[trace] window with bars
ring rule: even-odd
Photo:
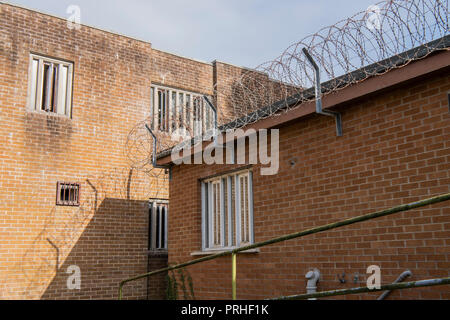
[[[254,243],[253,226],[253,205],[252,182],[252,172],[249,170],[226,175],[203,181],[202,184],[202,248],[204,251],[230,249]]]
[[[204,99],[202,94],[184,91],[166,87],[155,85],[151,87],[151,106],[152,130],[171,133],[178,129],[185,128],[196,134],[201,134],[208,130],[213,128],[214,115],[213,111]]]
[[[72,84],[73,64],[68,62],[53,59],[31,54],[30,57],[29,83],[28,102],[30,110],[59,114],[71,117]]]
[[[56,204],[59,206],[79,206],[79,200],[80,186],[78,183],[74,183],[58,182],[57,185],[57,197]]]
[[[149,241],[148,246],[149,250],[167,250],[167,233],[168,211],[168,200],[151,200],[149,204]]]

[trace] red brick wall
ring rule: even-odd
[[[152,82],[189,91],[212,95],[213,93],[213,69],[212,64],[189,59],[172,54],[157,50],[152,50]]]
[[[343,116],[344,136],[339,138],[335,134],[335,122],[330,118],[314,114],[280,128],[280,172],[274,176],[261,176],[258,165],[254,167],[254,229],[256,242],[301,230],[450,192],[450,119],[447,97],[450,86],[449,68],[442,72],[339,107]],[[390,283],[408,268],[413,274],[412,280],[450,276],[450,212],[448,202],[342,228],[263,248],[256,254],[242,254],[237,257],[238,299],[257,299],[306,292],[305,274],[314,267],[323,273],[317,290],[326,290],[365,286],[368,266],[375,264],[381,267],[383,284]],[[170,184],[169,251],[169,264],[193,260],[191,253],[201,250],[201,204],[199,179],[230,170],[237,166],[219,165],[182,165],[173,168],[173,178]],[[193,279],[197,298],[214,299],[231,298],[231,261],[229,257],[188,267]],[[439,287],[403,290],[392,293],[391,299],[450,299],[450,286]],[[375,299],[376,295],[348,295],[347,299]],[[347,273],[347,284],[339,284],[337,274]],[[360,283],[353,283],[355,273],[361,274]]]
[[[214,61],[213,66],[213,71],[216,94],[215,97],[216,104],[221,108],[219,114],[219,123],[226,123],[238,118],[243,117],[263,106],[267,106],[284,99],[298,92],[298,88],[294,88],[280,83],[269,78],[268,74],[252,69],[238,67],[230,64],[218,61]]]
[[[167,197],[167,191],[161,183],[160,190],[148,189],[152,184],[146,175],[131,168],[124,152],[124,145],[128,134],[135,124],[147,116],[150,97],[151,51],[150,44],[84,26],[79,31],[67,29],[67,21],[1,3],[0,8],[0,134],[3,138],[0,149],[0,298],[11,299],[66,299],[116,299],[119,282],[128,277],[147,272],[148,194],[159,190],[159,196]],[[29,111],[26,107],[28,86],[28,73],[30,52],[74,62],[73,115],[71,119]],[[55,206],[56,181],[77,182],[81,183],[81,207],[72,208]],[[81,290],[68,291],[66,270],[71,264],[81,267]],[[147,288],[145,280],[126,287],[124,295],[129,298],[146,298]]]
[[[167,278],[167,273],[168,272],[152,276],[147,279],[148,287],[148,300],[166,300]],[[160,253],[156,252],[150,252],[148,262],[148,272],[154,271],[168,267],[168,254],[163,252]]]
[[[167,180],[160,174],[150,175],[133,168],[125,148],[127,137],[136,124],[149,116],[151,82],[210,95],[214,94],[213,64],[202,62],[151,49],[151,44],[85,26],[78,30],[68,30],[66,20],[1,3],[0,9],[0,133],[5,141],[0,144],[0,253],[2,261],[0,265],[0,298],[40,299],[107,299],[116,297],[118,283],[125,278],[147,272],[148,268],[165,265],[159,257],[154,261],[147,258],[148,198],[168,198]],[[74,62],[74,69],[72,119],[29,111],[27,107],[29,54],[33,53]],[[56,185],[58,181],[81,183],[81,205],[77,208],[56,207],[55,202]],[[147,299],[147,281],[143,280],[126,286],[124,293],[125,298]],[[74,291],[68,290],[66,269],[74,264],[81,268],[82,288]],[[165,281],[164,276],[150,283],[159,289],[150,298],[161,298]]]

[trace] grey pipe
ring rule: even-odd
[[[395,281],[393,284],[396,284],[404,281],[407,277],[411,277],[412,276],[412,272],[409,270],[407,270],[401,274]],[[386,291],[381,295],[376,299],[378,300],[384,300],[392,291],[393,290],[390,290]]]
[[[214,133],[213,131],[214,139],[214,146],[217,146],[218,144],[218,137],[219,133],[218,126],[218,114],[217,109],[205,94],[203,97],[204,99],[213,111],[214,115]]]
[[[166,165],[158,165],[157,162],[157,138],[151,129],[146,123],[145,126],[147,130],[148,130],[152,137],[153,141],[152,160],[152,166],[157,169],[164,169],[169,171],[169,179],[171,179],[171,167]]]
[[[323,110],[322,99],[322,93],[320,75],[320,70],[318,66],[306,48],[301,49],[305,55],[307,59],[313,67],[315,74],[315,86],[316,108],[316,113],[319,114],[334,117],[336,121],[336,132],[339,137],[343,135],[342,126],[342,117],[340,113],[335,111],[327,110]]]
[[[314,269],[308,272],[305,276],[305,277],[308,281],[307,280],[307,284],[306,291],[307,289],[307,294],[312,294],[317,292],[317,283],[319,282],[320,276],[320,271],[316,268],[314,268]],[[315,298],[311,299],[308,300],[318,300]]]

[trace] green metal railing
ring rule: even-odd
[[[298,238],[313,234],[322,232],[365,221],[398,213],[450,200],[450,193],[408,204],[402,205],[385,210],[372,213],[325,225],[303,231],[290,234],[276,238],[246,246],[200,258],[173,266],[154,271],[127,279],[120,282],[119,289],[119,301],[123,296],[123,286],[127,283],[169,271],[183,268],[200,263],[231,255],[232,259],[232,299],[236,301],[236,256],[238,253]],[[399,286],[394,289],[405,289],[403,286],[409,283],[397,284]],[[311,298],[314,296],[298,295],[297,298]],[[428,281],[436,281],[440,280],[447,281],[447,279],[433,279]],[[420,282],[416,287],[422,286]],[[388,290],[385,285],[383,290]],[[334,295],[339,295],[336,290]],[[348,293],[339,293],[343,295]],[[314,294],[319,296],[320,293]]]

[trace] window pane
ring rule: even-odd
[[[72,83],[71,79],[72,71],[72,65],[65,62],[59,62],[49,59],[31,54],[31,59],[29,89],[29,97],[30,109],[56,113],[58,114],[70,116],[72,88]]]
[[[235,225],[236,227],[236,221],[235,217],[236,213],[235,206],[236,199],[235,198],[235,181],[234,177],[231,177],[230,181],[231,185],[231,212],[232,224],[231,222],[232,228],[232,246],[236,246],[236,230]]]
[[[151,125],[151,129],[154,130],[155,128],[155,109],[156,111],[155,104],[155,100],[154,93],[155,95],[155,90],[152,86],[151,90],[150,103],[150,109]]]
[[[191,96],[188,94],[186,94],[186,127],[190,129],[191,129]]]
[[[205,211],[203,218],[203,225],[204,239],[210,245],[205,245],[206,248],[221,247],[233,247],[245,245],[253,242],[252,229],[253,231],[251,212],[252,200],[250,186],[251,173],[247,172],[233,175],[224,176],[203,184],[202,201],[202,207]]]
[[[166,248],[166,238],[167,226],[166,228],[167,208],[165,207],[164,206],[162,211],[161,226],[161,249],[162,249]]]
[[[66,111],[67,94],[68,74],[68,67],[66,66],[61,66],[60,71],[61,69],[60,75],[59,73],[58,94],[57,113],[62,115],[67,114]]]
[[[57,65],[53,65],[52,69],[52,73],[51,92],[51,96],[50,111],[52,112],[56,112],[57,97],[57,93],[58,73],[58,67]]]
[[[50,77],[50,71],[51,69],[49,64],[44,64],[43,71],[43,85],[42,83],[43,88],[42,95],[42,100],[41,98],[42,103],[41,110],[45,111],[48,109],[49,105],[49,93],[48,95],[51,80]]]
[[[177,123],[176,110],[176,92],[172,91],[171,98],[171,112],[172,126],[172,130],[176,130],[179,127]]]
[[[195,97],[194,99],[193,114],[194,127],[193,128],[194,136],[198,136],[200,134],[199,129],[200,114],[200,101],[199,97]]]
[[[220,184],[216,181],[213,185],[213,198],[214,204],[213,208],[214,230],[214,243],[215,247],[220,245],[220,232],[221,228],[220,217]]]
[[[179,117],[180,127],[184,128],[186,127],[184,121],[184,112],[183,108],[184,104],[184,94],[182,93],[180,93],[178,94],[179,98],[179,102],[178,100],[179,106]]]
[[[211,109],[209,105],[206,102],[205,104],[206,112],[204,113],[206,113],[205,117],[206,115],[205,124],[205,129],[208,130],[211,128],[210,123],[210,113]]]
[[[158,104],[159,124],[159,130],[164,131],[168,130],[167,129],[167,112],[166,95],[166,91],[164,90],[158,90]]]
[[[32,68],[30,78],[31,76],[31,83],[30,81],[31,86],[30,91],[30,102],[32,109],[36,109],[37,88],[38,82],[38,76],[39,60],[33,59],[32,62]]]
[[[241,175],[239,181],[240,179],[240,201],[241,209],[240,207],[241,215],[241,241],[244,243],[248,243],[250,239],[249,236],[249,217],[248,194],[248,176],[246,175]]]
[[[160,208],[161,207],[157,206],[156,211],[156,248],[160,248],[160,214]]]

